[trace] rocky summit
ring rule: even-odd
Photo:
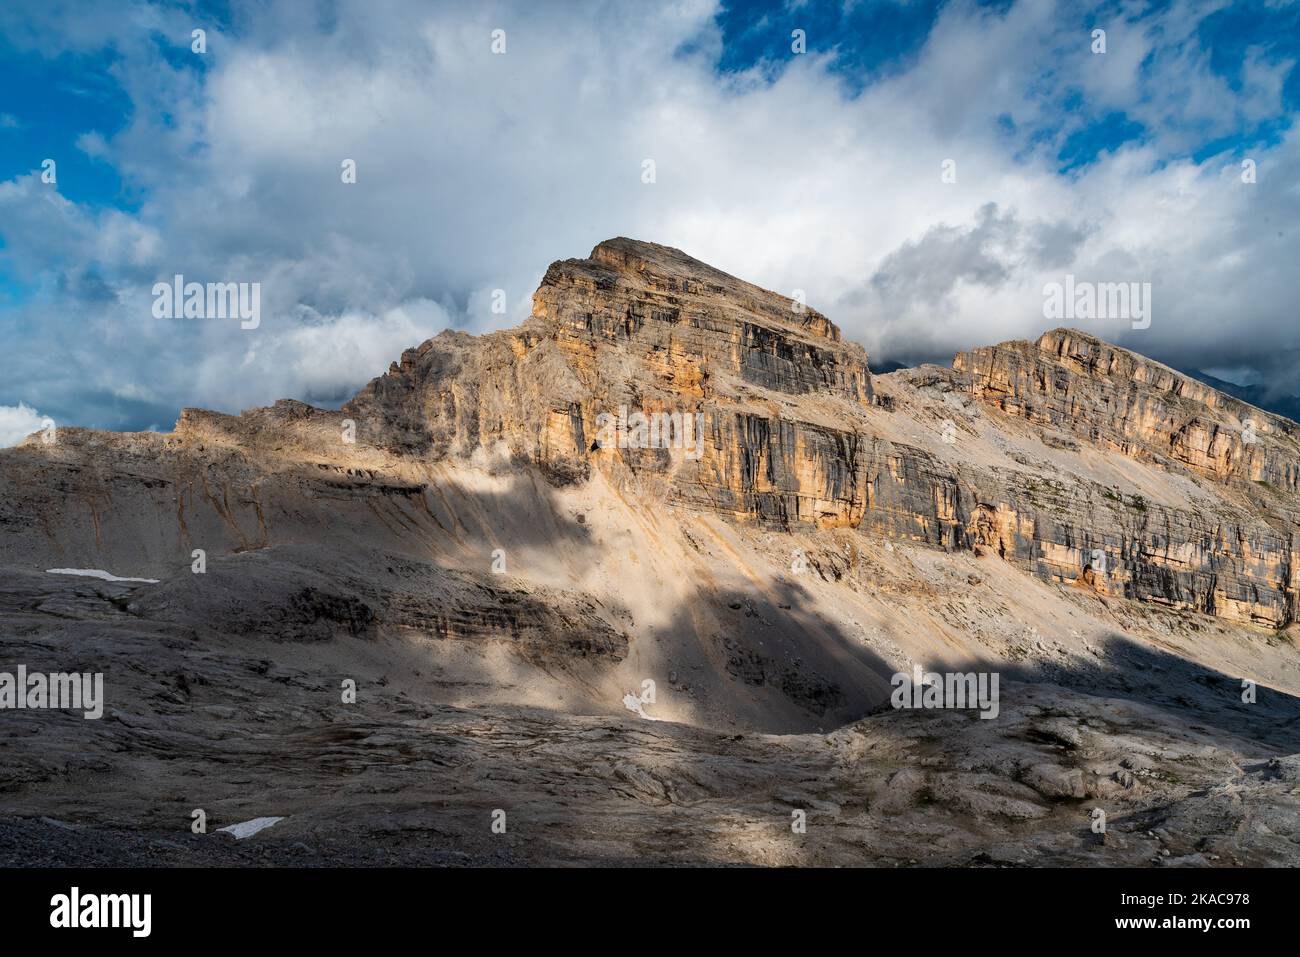
[[[548,268],[523,326],[477,337],[450,330],[408,351],[336,412],[289,400],[234,416],[187,408],[170,434],[61,429],[0,452],[0,672],[103,674],[100,718],[0,689],[0,851],[8,864],[389,863],[1294,865],[1300,862],[1300,672],[1297,637],[1300,426],[1078,329],[958,353],[952,363],[872,375],[867,353],[812,307],[737,279],[666,246],[620,238]]]

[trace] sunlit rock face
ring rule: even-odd
[[[1072,329],[1047,332],[1037,343],[1015,342],[959,354],[951,370],[910,370],[891,376],[907,409],[890,414],[893,402],[876,400],[865,353],[814,309],[730,277],[669,248],[619,238],[596,247],[589,259],[554,263],[536,294],[532,321],[473,373],[480,383],[491,383],[490,414],[471,417],[479,432],[464,436],[460,447],[502,438],[558,476],[582,478],[597,466],[624,482],[630,474],[677,504],[777,526],[852,527],[947,548],[987,549],[1040,575],[1108,593],[1279,627],[1293,617],[1295,494],[1300,477],[1298,427],[1139,356]],[[598,448],[598,415],[626,407],[652,413],[701,413],[704,433],[697,456],[674,449]],[[1091,460],[1115,455],[1139,461],[1156,494],[1144,494],[1130,482],[1101,483]],[[1012,462],[1000,455],[999,429],[1045,444],[1066,461],[1066,473],[1028,452]],[[913,443],[890,418],[909,414],[923,425],[952,423],[952,441]],[[1192,476],[1206,501],[1193,508],[1162,477]],[[974,416],[950,402],[955,393],[976,398],[982,421],[972,435],[960,427]],[[1015,417],[1034,428],[1028,433],[1006,421]],[[524,371],[546,368],[544,381]]]
[[[618,238],[598,245],[589,259],[557,261],[548,270],[534,298],[533,316],[521,329],[473,340],[445,334],[410,352],[344,408],[367,418],[393,449],[469,454],[476,448],[504,443],[515,457],[532,460],[561,482],[583,480],[594,466],[647,477],[662,476],[673,497],[685,504],[784,524],[857,525],[865,507],[866,457],[857,417],[873,400],[866,351],[842,340],[838,328],[811,307],[728,276],[669,247]],[[684,441],[600,444],[601,416],[619,417],[620,412],[688,416],[699,433]]]
[[[1005,412],[1066,430],[1100,447],[1166,464],[1178,464],[1220,480],[1244,479],[1293,493],[1300,487],[1300,427],[1290,420],[1258,409],[1166,367],[1076,330],[1058,329],[1045,333],[1036,344],[1016,341],[956,355],[953,368],[970,374],[972,393]]]
[[[1300,468],[1297,425],[1235,400],[1158,364],[1081,332],[1055,329],[1035,343],[1013,342],[957,355],[953,369],[906,370],[891,376],[890,396],[876,397],[865,353],[812,308],[735,279],[666,246],[617,239],[598,245],[589,258],[553,263],[534,298],[533,318],[522,330],[482,339],[467,370],[403,403],[429,410],[427,432],[462,450],[501,440],[561,480],[582,480],[596,467],[687,507],[778,526],[849,527],[951,549],[980,548],[1047,577],[1112,594],[1279,627],[1293,618],[1295,494]],[[600,448],[598,416],[621,409],[703,415],[699,449]],[[905,415],[927,428],[951,423],[951,441],[913,442],[895,420]],[[1124,470],[1095,468],[1098,457],[1122,457],[1142,462],[1141,482],[1100,480]],[[1193,508],[1169,475],[1192,476],[1205,500]],[[442,350],[425,345],[433,371],[450,368]],[[1034,455],[1033,444],[1048,445],[1065,470]],[[1014,432],[1017,459],[1008,460],[1000,431]],[[978,400],[973,410],[951,401],[956,394]]]
[[[1073,435],[1086,448],[1134,459],[1170,474],[1189,474],[1209,500],[1197,508],[1185,502],[1159,504],[1112,490],[1106,514],[1080,510],[1079,503],[1066,499],[1057,510],[1064,520],[1033,511],[1034,526],[1047,517],[1050,532],[1037,559],[1051,575],[1065,575],[1086,559],[1088,548],[1098,541],[1120,558],[1110,575],[1098,579],[1132,597],[1280,627],[1295,619],[1297,484],[1300,480],[1300,426],[1285,418],[1264,412],[1157,363],[1076,330],[1060,329],[1045,333],[1036,343],[1012,342],[956,355],[954,366],[968,392],[1002,414]],[[1023,536],[999,534],[998,543],[1015,542],[1017,554],[1026,552]]]

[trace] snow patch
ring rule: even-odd
[[[656,721],[657,719],[645,713],[642,698],[634,693],[630,692],[622,698],[624,706],[630,711],[637,714],[645,720]]]
[[[159,579],[124,577],[119,577],[101,569],[85,569],[57,568],[47,570],[47,573],[91,577],[113,582],[125,582],[158,583]]]
[[[237,841],[243,839],[270,827],[284,819],[283,817],[260,817],[251,820],[218,829],[218,832],[230,833]]]

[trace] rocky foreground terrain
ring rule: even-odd
[[[0,864],[328,864],[1289,865],[1300,863],[1300,658],[1297,647],[1300,427],[1086,333],[1067,329],[957,355],[953,363],[872,375],[866,354],[820,313],[655,244],[616,238],[548,270],[524,326],[479,337],[448,331],[408,352],[337,412],[288,401],[234,416],[189,409],[167,435],[63,429],[0,452],[0,671],[104,673],[104,717],[63,710],[0,711]],[[969,709],[894,710],[889,679],[917,664],[929,671],[997,673],[1001,691],[996,718]],[[637,412],[700,422],[699,441],[621,448],[608,425]],[[282,820],[242,840],[218,829],[265,816]],[[207,833],[191,833],[194,810],[205,811]]]

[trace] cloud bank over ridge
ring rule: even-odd
[[[925,359],[1044,330],[1043,285],[1072,274],[1085,281],[1153,283],[1153,320],[1149,330],[1099,320],[1089,330],[1156,358],[1189,367],[1243,368],[1278,391],[1300,392],[1294,265],[1300,258],[1300,146],[1293,124],[1294,59],[1284,44],[1254,44],[1234,53],[1215,31],[1224,5],[1180,1],[1152,11],[1109,4],[1088,15],[1071,5],[1029,0],[993,10],[962,2],[940,8],[908,54],[857,77],[845,65],[858,38],[847,28],[816,29],[815,12],[801,5],[773,5],[743,68],[719,67],[735,40],[715,2],[664,4],[239,4],[215,12],[158,4],[10,4],[0,15],[0,55],[49,67],[94,99],[106,76],[119,97],[68,131],[65,155],[23,138],[43,117],[17,96],[0,140],[16,169],[0,180],[0,345],[6,357],[0,405],[37,407],[63,424],[166,429],[182,404],[234,411],[284,396],[337,404],[409,347],[451,325],[477,332],[518,323],[546,266],[619,234],[665,243],[746,279],[788,294],[797,289],[880,358]],[[151,286],[178,273],[198,282],[260,281],[263,319],[255,331],[221,320],[158,320],[151,313]],[[77,168],[112,174],[122,187],[113,195],[86,195]],[[807,53],[791,53],[789,32],[806,21]],[[41,182],[41,161],[59,160],[58,183]],[[191,52],[192,29],[206,29],[206,53]],[[1092,29],[1106,29],[1106,53],[1092,53]],[[356,161],[356,183],[341,182],[341,163]],[[492,30],[504,30],[505,54],[492,53]],[[1245,159],[1255,163],[1256,183],[1242,182]],[[643,182],[644,160],[654,160],[655,182]],[[493,312],[494,290],[504,291],[505,312]]]

